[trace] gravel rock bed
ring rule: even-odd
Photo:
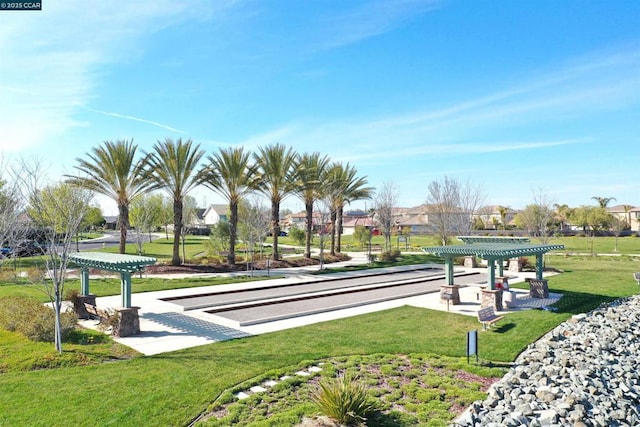
[[[560,325],[527,348],[517,359],[511,370],[489,390],[487,399],[474,402],[465,414],[452,425],[476,426],[640,426],[640,376],[639,372],[640,356],[640,297],[634,296],[603,305],[589,313],[578,315]]]

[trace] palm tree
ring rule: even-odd
[[[337,244],[337,251],[341,252],[341,237],[342,229],[344,204],[353,202],[359,200],[370,199],[374,192],[374,188],[366,186],[368,178],[364,177],[357,178],[355,175],[357,171],[355,168],[350,168],[347,163],[346,170],[347,174],[346,175],[347,178],[346,185],[343,192],[343,202],[339,207],[337,214],[338,227]]]
[[[625,221],[626,223],[626,227],[631,227],[631,209],[633,209],[633,206],[631,205],[622,205],[624,212],[626,215]]]
[[[570,216],[571,216],[571,208],[566,204],[553,204],[556,212],[556,219],[560,222],[560,226],[561,230],[565,229]]]
[[[94,148],[91,153],[87,153],[88,160],[76,158],[78,165],[74,167],[85,176],[73,176],[65,175],[68,182],[111,198],[116,202],[118,209],[118,224],[120,231],[119,253],[123,254],[125,250],[127,233],[129,226],[129,208],[130,202],[153,186],[153,182],[145,178],[145,167],[148,155],[136,161],[137,146],[132,141],[124,140],[119,140],[115,142],[105,141],[102,146]]]
[[[365,187],[367,181],[366,177],[356,178],[356,168],[348,164],[345,166],[339,163],[334,163],[328,169],[323,182],[325,182],[325,188],[330,199],[331,211],[331,227],[332,231],[331,242],[331,255],[335,256],[336,252],[340,252],[341,246],[341,240],[343,209],[345,204],[357,200],[370,198],[373,192],[373,188],[369,187]]]
[[[273,256],[275,260],[279,259],[278,243],[278,239],[280,231],[279,220],[279,215],[280,205],[283,199],[287,197],[295,188],[294,181],[294,171],[296,155],[291,148],[287,148],[281,144],[275,144],[265,147],[259,148],[259,152],[254,154],[254,158],[258,169],[259,179],[259,185],[258,190],[270,198],[271,204],[271,214],[273,245]]]
[[[595,196],[591,198],[597,201],[599,205],[599,207],[604,208],[606,208],[611,200],[617,200],[613,197],[601,197]]]
[[[305,204],[306,224],[305,243],[305,251],[304,256],[311,259],[311,241],[313,229],[313,203],[320,198],[323,187],[322,177],[329,163],[329,158],[317,152],[310,154],[307,153],[297,156],[295,169],[296,171],[296,187],[295,191],[298,196]]]
[[[502,206],[498,206],[497,208],[498,214],[499,212],[501,222],[503,227],[503,230],[506,230],[506,218],[508,211],[508,207]],[[497,230],[497,225],[496,228]]]
[[[237,238],[238,208],[240,202],[245,195],[256,188],[257,176],[255,166],[250,164],[250,152],[246,151],[241,147],[236,148],[220,149],[218,153],[208,157],[209,164],[205,169],[205,185],[225,197],[229,204],[230,215],[229,222],[229,253],[227,259],[229,264],[235,264],[235,243]]]
[[[205,153],[189,139],[184,142],[181,138],[175,141],[167,137],[164,142],[158,141],[154,146],[154,152],[149,155],[148,163],[147,176],[153,184],[153,189],[164,189],[173,200],[174,224],[174,236],[172,262],[174,266],[181,265],[180,250],[180,242],[183,230],[183,202],[185,197],[193,188],[202,183],[203,175],[199,169],[198,164]]]

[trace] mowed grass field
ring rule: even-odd
[[[140,357],[114,362],[28,371],[5,370],[0,376],[0,425],[22,426],[83,425],[186,425],[227,389],[271,370],[291,368],[334,356],[374,354],[433,354],[462,358],[465,353],[466,332],[480,327],[474,317],[405,306],[401,308],[344,319],[148,357]],[[546,258],[548,265],[565,271],[549,279],[550,290],[566,295],[557,305],[557,312],[535,310],[510,314],[494,330],[480,333],[479,350],[482,361],[511,362],[529,344],[574,314],[589,311],[602,303],[639,292],[631,273],[640,270],[640,260],[634,257],[597,257],[551,256]],[[6,332],[0,336],[0,359],[18,363],[20,356],[34,357],[29,343],[12,344]],[[37,354],[40,358],[57,357],[51,344],[51,352]],[[91,354],[93,345],[86,345],[86,353]]]

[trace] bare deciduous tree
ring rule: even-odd
[[[17,242],[23,238],[26,232],[26,227],[20,223],[21,217],[25,211],[25,198],[23,194],[21,184],[18,178],[21,174],[18,166],[17,168],[0,158],[0,247],[4,248],[8,252],[0,254],[0,262],[4,261],[11,255],[9,251]]]
[[[543,244],[547,244],[552,233],[552,224],[555,214],[554,203],[542,188],[533,190],[533,203],[525,207],[523,211],[519,213],[517,221],[522,228],[526,230],[529,236],[534,236],[539,238]]]
[[[471,233],[473,222],[473,216],[477,210],[484,202],[486,196],[479,185],[475,185],[468,180],[463,182],[457,179],[445,176],[442,180],[435,180],[428,185],[427,208],[429,223],[435,230],[436,234],[443,246],[448,244],[454,235],[467,235]]]
[[[149,243],[152,242],[151,233],[157,226],[161,225],[162,221],[163,197],[159,194],[153,194],[151,195],[144,195],[137,198],[132,201],[130,211],[130,219],[131,225],[135,227],[136,244],[139,255],[143,255],[143,245],[145,242],[145,234],[147,235]]]
[[[44,259],[41,280],[52,304],[55,314],[55,347],[58,352],[62,352],[62,326],[61,317],[66,273],[74,237],[77,233],[82,223],[85,214],[90,206],[90,202],[93,197],[92,193],[75,185],[66,183],[59,183],[55,185],[43,186],[41,182],[43,175],[39,164],[34,163],[28,164],[24,161],[23,176],[23,183],[28,195],[29,205],[29,214],[33,220],[42,229]]]
[[[321,271],[324,267],[324,253],[327,241],[327,234],[329,231],[326,226],[330,221],[333,209],[333,199],[329,196],[324,197],[315,201],[315,206],[314,211],[316,213],[320,226],[318,233],[319,237],[319,252],[320,264],[319,268]]]
[[[622,233],[626,228],[626,221],[612,215],[610,215],[611,219],[610,220],[610,224],[611,230],[614,234],[615,240],[614,252],[618,252],[618,239],[622,234]]]
[[[374,201],[375,217],[377,222],[384,237],[384,251],[389,252],[391,248],[391,234],[394,223],[393,216],[393,209],[397,204],[399,196],[398,193],[399,191],[397,185],[393,182],[387,181],[382,184],[382,188],[378,191],[374,197]]]
[[[248,254],[247,259],[247,267],[251,269],[251,274],[253,277],[253,263],[249,264],[249,260],[253,260],[257,245],[262,252],[263,245],[270,228],[270,210],[264,206],[260,198],[255,197],[250,200],[241,201],[238,206],[239,215],[238,232],[239,237],[243,240],[246,246]]]

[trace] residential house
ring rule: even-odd
[[[355,231],[356,226],[364,226],[375,230],[377,224],[373,218],[369,216],[349,216],[343,218],[342,229],[344,235],[353,235]]]
[[[206,227],[205,220],[205,215],[207,208],[197,208],[193,213],[185,222],[188,227],[202,228]]]
[[[631,230],[636,232],[640,231],[640,207],[635,207],[631,205],[618,205],[606,208],[607,212],[617,218],[625,222],[629,225]]]
[[[109,230],[116,230],[118,226],[118,217],[117,215],[115,216],[103,216],[104,220],[105,220],[104,229]]]
[[[640,207],[635,207],[630,210],[631,218],[632,218],[631,223],[631,230],[637,232],[640,236]]]
[[[510,207],[506,207],[505,216],[504,220],[505,224],[503,224],[503,219],[500,210],[501,206],[497,205],[487,205],[489,206],[484,206],[478,209],[476,213],[473,215],[474,219],[477,218],[481,220],[485,229],[492,229],[496,230],[505,228],[513,224],[513,221],[518,212]]]
[[[403,233],[408,230],[409,234],[426,234],[434,232],[433,227],[428,224],[428,215],[423,213],[424,214],[417,214],[402,218],[396,223],[399,229],[403,231]]]
[[[222,204],[212,204],[205,209],[202,215],[204,226],[209,227],[213,226],[221,222],[226,222],[229,220],[228,216],[228,212],[229,208],[228,205]]]
[[[280,222],[281,229],[288,232],[290,228],[294,226],[302,230],[306,230],[306,211],[301,211],[301,212],[289,214],[282,218]],[[316,232],[322,228],[321,224],[321,215],[314,211],[312,221],[313,222],[312,227],[313,231]],[[325,223],[325,228],[327,225]]]

